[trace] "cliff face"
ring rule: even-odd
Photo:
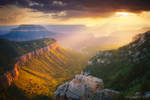
[[[24,55],[20,57],[16,58],[18,62],[19,61],[22,65],[23,64],[29,60],[33,57],[42,55],[43,53],[48,52],[53,49],[56,49],[58,47],[58,43],[56,43],[58,42],[54,43],[46,47],[35,50]]]
[[[141,90],[143,87],[147,87],[142,90],[143,91],[149,91],[150,89],[150,81],[149,83],[150,77],[150,59],[150,31],[147,32],[142,34],[141,34],[135,37],[134,41],[116,50],[104,51],[99,51],[96,56],[93,57],[89,60],[88,65],[84,70],[85,72],[89,72],[92,75],[103,79],[107,88],[112,88],[121,91],[129,91],[129,93],[130,93],[136,90],[137,91]]]
[[[58,43],[56,42],[46,47],[38,49],[39,50],[35,50],[24,55],[15,59],[18,61],[15,63],[13,68],[2,75],[0,77],[0,90],[4,90],[8,88],[12,83],[15,79],[16,81],[19,75],[19,73],[21,66],[31,59],[31,58],[42,55],[43,53],[48,52],[51,50],[53,50],[57,48],[58,47]]]
[[[83,72],[80,74],[76,75],[74,79],[71,81],[59,86],[55,92],[54,95],[55,93],[55,100],[111,100],[113,95],[121,94],[120,93],[120,92],[113,90],[108,89],[104,89],[104,85],[103,80],[90,75],[88,75],[85,71],[83,74]]]
[[[103,80],[97,78],[92,76],[90,76],[86,74],[82,74],[84,73],[77,75],[76,75],[74,79],[71,82],[67,83],[64,84],[59,86],[55,92],[55,94],[56,100],[86,100],[90,97],[93,96],[96,91],[101,90],[104,88],[103,81]]]

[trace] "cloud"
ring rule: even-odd
[[[34,13],[33,9],[27,8],[23,8],[13,5],[8,5],[4,6],[1,6],[0,9],[0,15],[1,13],[0,20],[0,25],[12,25],[27,24],[42,24],[51,23],[49,22],[57,23],[54,21],[56,20],[51,18],[54,16],[61,16],[65,15],[65,12],[61,12],[56,14],[57,13],[52,14],[51,12],[50,14],[48,13],[46,14],[42,12],[39,12],[35,11]],[[37,3],[36,5],[38,5]]]
[[[1,13],[0,20],[0,25],[10,24],[14,24],[15,23],[16,24],[22,20],[23,20],[25,15],[24,10],[25,9],[19,9],[15,6],[4,6],[6,7],[1,7],[0,10],[0,15]]]
[[[56,0],[52,2],[53,5],[60,6],[66,6],[64,5],[66,4],[61,1],[56,1]]]
[[[66,12],[65,17],[63,14],[63,18],[78,17],[104,17],[109,16],[115,12],[118,11],[127,11],[137,13],[139,13],[143,11],[150,11],[150,0],[1,0],[0,4],[1,6],[10,5],[15,5],[21,7],[30,8],[36,11],[40,11],[46,13],[53,13]],[[57,16],[60,17],[62,16]]]

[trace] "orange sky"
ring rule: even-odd
[[[12,5],[7,5],[9,6],[4,6],[0,8],[0,10],[1,18],[0,16],[1,25],[10,25],[29,24],[82,24],[88,27],[87,28],[84,32],[80,32],[78,33],[80,37],[80,34],[92,34],[96,37],[114,36],[114,35],[120,39],[120,44],[125,44],[131,41],[133,37],[134,36],[139,33],[149,30],[150,26],[150,11],[145,11],[138,13],[129,12],[123,11],[119,11],[113,12],[110,16],[104,17],[100,17],[96,16],[96,17],[91,16],[83,17],[73,17],[65,19],[61,18],[56,18],[52,17],[55,15],[60,16],[65,16],[67,12],[63,11],[56,13],[45,13],[38,11],[33,11],[32,9],[28,8],[20,8],[16,6]]]

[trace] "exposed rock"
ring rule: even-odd
[[[114,94],[115,95],[120,94],[120,92],[113,90],[108,89],[104,89],[103,92],[105,100],[110,100]]]
[[[32,58],[32,57],[39,56],[46,52],[48,52],[53,49],[56,49],[58,47],[58,43],[56,43],[58,42],[54,43],[46,47],[42,48],[39,49],[28,53],[20,57],[16,58],[17,61],[13,68],[2,75],[0,77],[0,90],[4,90],[8,88],[12,83],[12,82],[18,78],[20,69],[22,65]]]
[[[137,92],[136,91],[135,96],[141,96],[141,92]]]
[[[46,52],[48,52],[52,49],[56,49],[58,47],[58,43],[56,43],[58,42],[54,43],[46,47],[35,50],[24,55],[20,57],[16,58],[19,62],[24,63],[31,59],[31,58],[35,56],[39,56]]]
[[[79,74],[81,75],[76,75],[74,79],[70,82],[69,83],[67,82],[64,84],[59,86],[57,89],[54,94],[55,94],[56,100],[111,100],[113,95],[116,95],[121,93],[119,92],[114,90],[106,89],[102,89],[104,88],[103,83],[103,81],[102,80],[92,76],[85,75]]]
[[[132,53],[131,49],[130,51],[129,49],[128,54],[131,55]]]
[[[103,55],[107,56],[111,56],[113,54],[111,52],[107,52]]]
[[[13,66],[15,67],[11,70],[7,72],[1,76],[0,77],[0,90],[2,90],[6,89],[10,86],[12,82],[18,78],[19,73],[21,64],[18,62]]]
[[[100,90],[95,93],[96,97],[94,96],[89,99],[90,100],[111,100],[113,95],[116,95],[121,93],[119,92],[114,90],[106,89],[102,89],[104,90]]]
[[[101,61],[101,59],[97,59],[97,62],[100,63]]]
[[[76,75],[74,79],[70,82],[68,84],[68,82],[64,84],[59,86],[55,92],[54,95],[55,93],[56,100],[75,100],[73,99],[78,100],[89,100],[87,99],[94,95],[95,92],[99,90],[102,90],[104,87],[103,82],[104,81],[100,79],[92,76],[83,74],[78,74],[80,75]]]
[[[135,96],[126,96],[126,98],[133,99],[141,99],[142,97],[142,99],[146,98],[150,98],[150,91],[146,91],[143,96],[141,92],[135,92]]]
[[[150,91],[146,91],[148,92],[145,92],[144,97],[146,98],[150,98]]]
[[[92,65],[93,64],[92,61],[88,61],[88,65]]]

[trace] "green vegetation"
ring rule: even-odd
[[[94,46],[89,46],[82,49],[83,52],[87,52],[89,55],[93,56],[99,51],[104,51],[109,50],[116,49],[122,46],[123,45],[115,44],[111,44],[113,45],[108,45]]]
[[[144,98],[140,97],[136,98],[128,98],[122,93],[123,94],[115,95],[113,96],[111,100],[150,100],[150,98]]]
[[[75,74],[76,74],[80,73],[82,69],[86,66],[88,59],[88,57],[75,51],[59,47],[55,49],[51,49],[50,52],[46,52],[40,56],[33,57],[33,58],[23,65],[22,66],[18,79],[18,80],[15,81],[8,90],[4,92],[2,91],[0,94],[0,100],[48,100],[53,99],[54,95],[53,93],[58,85],[63,83],[73,78]],[[44,40],[36,40],[36,43],[35,41],[21,42],[22,43],[17,42],[17,46],[19,45],[23,51],[24,52],[20,52],[23,54],[30,51],[43,47],[53,42],[46,39],[42,39]],[[18,48],[16,49],[13,44],[12,47],[16,50],[14,51],[19,50]],[[13,58],[21,55],[17,53],[18,55],[16,56],[14,53],[14,57],[11,58]],[[6,51],[8,49],[7,47]],[[15,42],[10,42],[13,43]]]
[[[19,51],[15,48],[16,44],[7,40],[1,39],[0,40],[0,74],[3,73],[7,70],[13,67],[14,62],[15,64],[15,59],[13,59],[17,56],[19,56],[18,52],[16,51]]]
[[[87,67],[83,70],[88,72],[92,75],[103,79],[105,84],[105,88],[108,88],[117,90],[122,92],[127,95],[133,95],[136,93],[134,92],[140,91],[144,93],[145,91],[149,91],[150,89],[150,80],[150,60],[149,62],[150,56],[150,34],[148,33],[146,33],[142,35],[133,42],[125,46],[120,48],[117,50],[105,51],[101,52],[89,60],[93,63],[92,64],[87,66]]]
[[[34,50],[47,46],[57,41],[53,39],[42,39],[29,41],[19,42],[14,42],[4,39],[0,39],[0,46],[1,44],[0,49],[0,74],[1,74],[8,70],[12,68],[16,62],[16,59],[15,58],[23,55]]]
[[[28,41],[18,42],[14,42],[18,45],[17,46],[16,48],[20,50],[21,49],[24,51],[18,51],[22,53],[20,55],[30,52],[34,50],[36,50],[47,46],[57,41],[54,39],[48,38],[44,38],[46,39],[41,39]]]

